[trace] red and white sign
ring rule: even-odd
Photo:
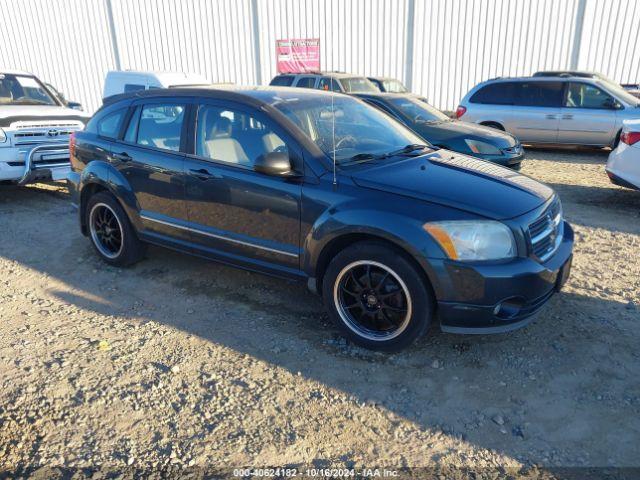
[[[278,73],[300,73],[316,71],[320,71],[320,39],[292,39],[276,40],[276,46],[277,68]]]

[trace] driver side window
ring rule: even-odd
[[[566,107],[573,108],[600,109],[608,109],[615,103],[612,97],[601,89],[592,85],[581,83],[570,83],[567,90],[567,94],[565,104]]]
[[[232,165],[253,168],[255,161],[259,156],[273,152],[288,152],[284,141],[266,125],[252,116],[240,111],[209,105],[201,105],[198,110],[195,147],[197,156]]]

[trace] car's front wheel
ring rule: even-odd
[[[357,344],[370,349],[389,351],[396,351],[409,345],[424,333],[429,325],[434,313],[434,304],[433,295],[418,267],[403,253],[390,246],[376,242],[361,242],[347,248],[335,256],[329,265],[323,279],[323,295],[325,304],[334,320],[347,337]]]
[[[86,209],[86,223],[91,241],[95,250],[104,261],[110,264],[118,266],[128,266],[140,260],[144,255],[144,245],[138,238],[124,210],[115,198],[107,192],[99,192],[89,199]]]

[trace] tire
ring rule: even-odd
[[[495,122],[481,122],[480,125],[481,125],[492,128],[502,131],[505,131],[504,127],[500,124]]]
[[[425,333],[434,315],[434,299],[430,286],[413,262],[402,252],[381,242],[366,242],[352,244],[333,258],[324,274],[322,286],[323,299],[330,316],[347,338],[364,348],[390,352],[400,350],[408,346]]]
[[[145,244],[139,240],[124,210],[115,198],[105,191],[101,191],[89,198],[85,211],[85,219],[91,242],[96,252],[106,263],[116,266],[123,267],[131,265],[142,259],[145,252]]]
[[[618,146],[620,142],[620,139],[622,131],[621,129],[616,135],[616,136],[613,143],[612,142],[611,149],[612,151],[615,150]]]

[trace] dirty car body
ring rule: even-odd
[[[553,190],[512,170],[449,151],[416,144],[420,138],[378,110],[353,97],[326,92],[288,88],[258,87],[238,90],[188,89],[177,91],[156,90],[117,97],[95,114],[85,130],[76,134],[72,143],[72,168],[68,182],[84,234],[100,239],[101,214],[118,216],[108,229],[128,222],[137,241],[160,245],[244,268],[307,282],[311,290],[322,294],[330,313],[355,341],[369,348],[394,349],[404,346],[426,330],[426,324],[438,316],[442,330],[463,333],[504,332],[524,325],[567,280],[573,245],[573,230],[563,219],[560,201]],[[155,121],[155,132],[178,120],[173,138],[146,139],[146,121]],[[464,253],[465,249],[493,249],[491,243],[508,242],[500,259],[483,258],[484,254]],[[118,116],[118,128],[100,135],[100,125]],[[495,232],[488,243],[477,242],[484,232]],[[407,142],[401,150],[387,151],[393,142]],[[349,323],[353,317],[367,323],[362,329]],[[360,124],[372,117],[368,132]],[[290,167],[278,170],[283,162],[290,162]],[[387,142],[384,129],[392,131]],[[410,322],[420,322],[414,330]]]

